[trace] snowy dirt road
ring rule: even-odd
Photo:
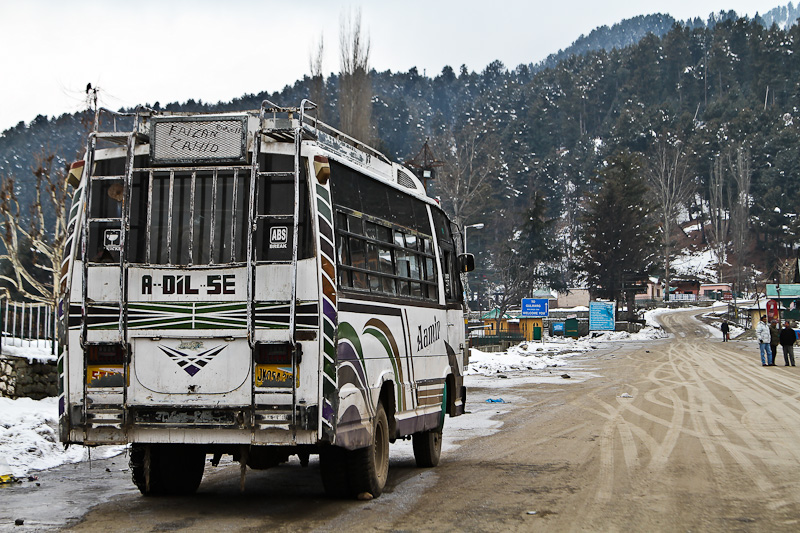
[[[81,484],[109,487],[109,500],[94,507],[71,530],[84,532],[129,531],[208,531],[303,530],[336,531],[395,530],[422,531],[796,531],[800,526],[800,367],[762,367],[753,341],[724,343],[710,337],[707,329],[690,315],[698,311],[659,316],[674,338],[637,343],[623,343],[578,356],[568,372],[573,378],[533,384],[511,377],[498,389],[500,378],[481,378],[470,391],[469,410],[492,411],[500,430],[460,432],[457,419],[448,419],[446,429],[462,440],[445,451],[440,467],[424,470],[415,468],[406,444],[393,448],[389,483],[383,497],[369,502],[326,500],[315,461],[305,470],[296,463],[263,472],[248,472],[246,493],[239,494],[237,465],[209,469],[197,495],[190,498],[143,498],[128,485],[128,473],[96,465],[97,478],[83,477]],[[35,520],[12,530],[35,530]],[[485,399],[500,397],[509,403],[487,404]],[[80,517],[86,510],[75,508],[69,517]],[[61,497],[81,502],[79,494]],[[58,491],[48,491],[47,499],[57,498]],[[0,504],[11,502],[0,493]]]

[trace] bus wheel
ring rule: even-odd
[[[201,449],[187,445],[153,445],[134,444],[131,451],[130,460],[133,482],[143,495],[182,495],[193,494],[197,489],[202,479],[206,455]]]
[[[441,453],[442,441],[442,429],[421,432],[413,434],[412,438],[414,455],[417,466],[422,468],[433,467],[438,465]]]
[[[373,497],[378,497],[382,493],[388,477],[389,459],[389,431],[388,420],[383,406],[379,402],[374,420],[373,433],[373,443],[368,447],[355,450],[348,452],[348,475],[351,495],[356,496],[366,492]]]
[[[349,496],[347,472],[347,450],[337,446],[328,446],[321,450],[319,456],[321,477],[326,495],[332,498],[344,498]]]
[[[412,435],[413,448],[416,465],[423,468],[434,467],[438,465],[441,455],[443,427],[445,418],[447,395],[447,389],[446,384],[443,392],[442,409],[439,420],[439,424],[437,429],[416,433]]]

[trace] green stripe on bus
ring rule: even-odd
[[[332,225],[333,225],[332,213],[328,205],[326,204],[318,198],[317,204],[319,213]]]
[[[316,189],[318,196],[323,197],[328,204],[330,204],[330,197],[328,191],[320,185],[316,183]]]

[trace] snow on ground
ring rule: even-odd
[[[654,318],[660,312],[653,312],[646,316],[647,326],[637,333],[617,332],[593,332],[593,336],[576,339],[568,338],[551,338],[546,342],[536,341],[524,342],[504,352],[493,353],[472,349],[470,355],[470,363],[465,375],[488,375],[512,371],[527,371],[566,365],[571,357],[582,354],[597,348],[600,343],[616,341],[639,341],[663,338],[668,336],[660,327]]]
[[[54,361],[57,357],[51,353],[51,341],[41,340],[28,341],[19,339],[3,338],[2,351],[3,354],[27,358],[29,363],[37,361]]]
[[[716,257],[711,249],[694,252],[689,252],[679,255],[671,262],[671,266],[675,275],[700,275],[708,277],[708,279],[714,279],[716,261]]]
[[[63,444],[59,442],[57,429],[58,421],[58,413],[57,398],[47,398],[39,401],[26,398],[12,399],[0,397],[0,476],[11,474],[16,477],[23,477],[33,470],[43,470],[67,463],[72,463],[88,459],[89,455],[88,448],[81,446],[72,446],[65,450]],[[95,449],[92,454],[92,458],[104,458],[119,454],[124,450],[123,446],[108,446]]]
[[[713,325],[702,321],[703,326],[707,329],[714,338],[722,339],[722,333],[719,326],[721,325],[721,317],[728,312],[728,306],[727,302],[721,302],[713,305],[710,311],[702,315],[702,317],[716,322]],[[732,323],[729,323],[729,334],[731,339],[735,339],[746,331],[746,329]]]
[[[562,375],[571,365],[571,358],[597,349],[603,343],[631,340],[638,341],[666,337],[653,318],[659,313],[653,313],[648,320],[648,326],[638,333],[604,332],[589,338],[574,339],[552,338],[545,342],[535,341],[522,343],[504,352],[491,353],[472,349],[465,379],[466,388],[485,388],[493,391],[490,398],[473,398],[468,395],[470,415],[446,419],[445,450],[458,446],[457,441],[480,435],[489,435],[499,430],[503,423],[496,420],[496,415],[508,411],[516,400],[514,394],[507,389],[521,383],[579,383],[580,379],[562,379]],[[0,397],[0,476],[9,475],[21,478],[34,471],[48,469],[62,464],[110,457],[124,452],[125,446],[107,446],[91,449],[81,446],[72,446],[67,449],[59,442],[57,433],[58,415],[57,398],[49,398],[37,401],[25,398],[13,400]],[[3,345],[4,352],[36,359],[49,358],[49,350],[34,346],[21,346],[13,347]],[[392,447],[392,455],[414,457],[410,441],[397,441]]]

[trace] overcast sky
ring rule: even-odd
[[[278,90],[309,73],[309,58],[321,35],[325,46],[324,72],[337,72],[340,14],[361,8],[363,26],[371,40],[370,64],[377,70],[406,71],[413,66],[433,77],[446,65],[478,71],[497,58],[510,69],[522,63],[536,63],[595,28],[638,15],[665,12],[680,20],[733,8],[739,15],[763,13],[789,0],[575,0],[566,2],[459,0],[364,0],[360,2],[325,0],[0,0],[0,131],[42,115],[55,116],[84,109],[86,83],[100,88],[100,104],[110,108],[196,99],[208,102],[228,101],[243,94]],[[282,105],[296,105],[300,102],[276,102]]]

